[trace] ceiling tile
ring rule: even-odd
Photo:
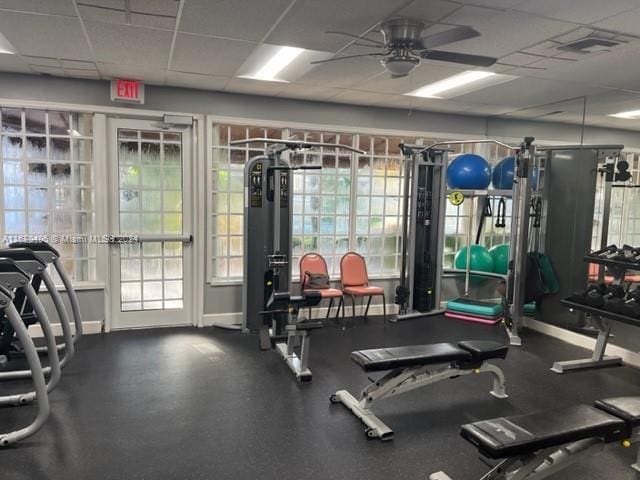
[[[33,70],[29,67],[27,63],[18,56],[14,55],[0,54],[0,71],[8,72],[29,73],[33,73]]]
[[[126,12],[123,10],[119,10],[100,8],[91,6],[79,5],[80,15],[84,21],[95,21],[124,24],[126,23]]]
[[[132,12],[137,12],[149,14],[171,16],[175,17],[177,14],[179,2],[178,0],[129,0],[130,10]],[[190,3],[188,0],[186,3]]]
[[[519,66],[528,65],[536,62],[540,60],[540,57],[523,53],[515,53],[503,57],[499,59],[500,64],[505,64]]]
[[[131,24],[145,26],[156,28],[169,30],[173,30],[175,27],[176,18],[172,17],[161,16],[155,15],[143,14],[131,13]]]
[[[101,7],[117,9],[124,10],[126,9],[126,5],[125,0],[76,0],[78,5],[92,5]]]
[[[188,73],[169,71],[167,74],[166,84],[171,86],[182,87],[206,90],[220,91],[223,90],[230,78],[229,77],[205,75]]]
[[[457,3],[439,0],[427,1],[415,0],[409,5],[396,13],[400,16],[418,19],[426,21],[435,22],[445,17],[460,7],[461,6]]]
[[[172,39],[172,32],[132,26],[100,23],[101,22],[86,22],[86,27],[94,49],[97,61],[105,63],[116,63],[166,67],[168,60],[168,55]]]
[[[456,101],[519,107],[548,104],[554,102],[565,101],[566,99],[603,92],[602,88],[576,83],[555,81],[538,78],[519,78],[503,84],[487,88],[457,97]]]
[[[563,81],[572,82],[579,81],[583,83],[594,85],[602,85],[617,88],[638,91],[640,90],[640,46],[636,45],[620,46],[610,52],[568,63],[537,72],[535,76]]]
[[[62,66],[65,70],[68,69],[85,69],[83,70],[91,69],[95,69],[95,62],[86,62],[70,60],[66,60],[62,59],[61,62]]]
[[[634,35],[640,35],[640,9],[635,10],[612,16],[604,20],[598,22],[594,24],[597,27],[626,33]]]
[[[306,74],[297,80],[296,83],[315,85],[346,87],[359,83],[376,74],[384,72],[384,67],[380,64],[379,57],[362,57],[332,62],[317,65]]]
[[[45,57],[29,56],[23,56],[26,62],[31,65],[36,65],[54,67],[61,67],[60,61],[56,58]]]
[[[343,103],[361,105],[371,105],[378,99],[378,95],[371,92],[366,92],[354,90],[343,90],[329,100],[332,102]]]
[[[275,96],[280,94],[285,89],[287,84],[282,82],[268,82],[256,80],[240,78],[233,78],[226,84],[225,91],[240,93]]]
[[[340,0],[325,0],[321,2],[314,0],[298,0],[284,18],[276,30],[269,35],[267,41],[274,44],[295,46],[310,49],[328,51],[336,51],[348,42],[344,37],[324,33],[330,30],[343,31],[355,34],[360,34],[388,16],[395,13],[407,0],[351,0],[347,2]]]
[[[458,0],[459,3],[470,5],[474,5],[490,7],[495,8],[511,8],[523,2],[523,0]]]
[[[163,68],[145,67],[141,67],[134,65],[127,65],[104,63],[98,63],[98,69],[104,78],[119,78],[136,80],[140,80],[147,83],[162,84],[165,82],[166,76],[166,72]]]
[[[178,71],[205,74],[232,76],[243,63],[255,47],[252,43],[179,33],[177,37],[170,69]]]
[[[638,7],[638,0],[580,0],[579,4],[574,0],[527,0],[516,7],[519,10],[539,15],[558,19],[571,22],[588,24],[598,21],[625,11],[631,10]]]
[[[182,14],[179,30],[185,32],[211,35],[255,41],[260,41],[268,32],[271,27],[290,4],[292,0],[263,0],[251,2],[250,9],[248,5],[240,6],[236,0],[218,0],[214,2],[210,0],[190,0],[185,3]]]
[[[0,0],[0,9],[6,9],[27,12],[32,12],[44,14],[61,15],[75,16],[76,13],[71,0]]]
[[[91,60],[91,55],[78,19],[66,17],[56,17],[40,15],[3,12],[0,16],[0,30],[21,55],[26,55],[65,58],[83,60]]]
[[[572,61],[563,59],[553,58],[544,58],[540,59],[534,63],[529,65],[531,67],[548,69],[553,68],[572,63]]]
[[[321,86],[291,83],[286,85],[282,92],[277,96],[298,99],[305,99],[317,101],[327,101],[341,91],[334,88],[329,88]]]
[[[98,71],[94,69],[93,70],[83,69],[66,69],[65,67],[64,71],[66,76],[78,78],[97,79],[101,78]]]
[[[549,38],[574,29],[575,25],[559,21],[534,17],[530,17],[523,21],[523,15],[513,11],[500,11],[472,6],[466,6],[448,17],[444,20],[449,23],[471,26],[481,33],[482,37],[457,42],[443,49],[474,54],[491,55],[499,57],[512,53]]]

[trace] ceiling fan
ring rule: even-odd
[[[423,36],[424,31],[428,24],[422,21],[406,18],[394,18],[381,23],[379,31],[382,35],[382,41],[374,40],[370,38],[339,31],[330,31],[325,33],[342,35],[357,39],[354,45],[380,49],[380,51],[362,54],[342,56],[310,63],[315,64],[325,63],[359,57],[374,56],[383,57],[380,62],[394,78],[407,76],[419,63],[422,59],[435,60],[482,67],[487,67],[496,63],[497,59],[493,57],[467,54],[433,49],[436,47],[480,36],[479,32],[469,26],[460,26],[428,36]]]

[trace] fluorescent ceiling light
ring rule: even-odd
[[[618,118],[629,119],[636,119],[640,118],[640,110],[631,110],[633,111],[618,112],[620,113],[610,114],[609,116]]]
[[[302,53],[304,49],[293,47],[283,46],[251,77],[255,79],[269,81],[277,81],[277,75],[282,71]]]
[[[0,54],[9,54],[13,55],[16,53],[15,49],[7,39],[0,32]]]
[[[277,82],[291,82],[302,76],[315,66],[311,62],[330,58],[334,53],[310,50],[288,46],[262,44],[257,47],[245,61],[236,74],[239,78]]]
[[[476,70],[470,70],[444,79],[422,87],[406,94],[407,95],[428,98],[444,99],[460,95],[491,86],[506,82],[519,77],[509,75],[497,74],[493,72]]]

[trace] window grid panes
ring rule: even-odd
[[[93,161],[93,114],[14,108],[0,108],[0,114],[3,174],[2,178],[3,200],[3,231],[8,238],[20,236],[31,237],[38,236],[49,239],[60,252],[63,265],[67,273],[73,281],[96,281],[96,245],[82,240],[91,234],[95,234],[95,165]],[[70,237],[54,243],[54,235]],[[56,273],[52,271],[54,279],[60,283]]]
[[[330,274],[334,278],[339,277],[339,260],[347,251],[357,251],[367,257],[369,274],[398,274],[400,261],[401,241],[402,184],[401,179],[403,160],[398,146],[402,141],[416,143],[416,138],[374,137],[349,133],[324,132],[232,125],[214,125],[212,129],[212,156],[210,212],[211,224],[211,280],[216,281],[236,280],[242,278],[244,163],[254,156],[263,153],[264,145],[253,144],[239,148],[229,146],[231,140],[261,137],[276,138],[293,138],[302,140],[346,144],[368,150],[366,164],[373,166],[363,172],[356,163],[357,155],[328,147],[312,152],[299,153],[289,157],[289,162],[322,165],[321,171],[296,171],[293,176],[292,215],[292,274],[294,279],[299,276],[298,267],[300,257],[307,252],[319,252],[326,258]],[[370,185],[368,191],[356,192],[357,182]],[[373,215],[369,205],[373,205]]]
[[[124,129],[118,129],[119,209],[120,234],[181,234],[183,230],[182,138],[181,133]],[[181,242],[156,241],[137,244],[120,244],[121,311],[172,309],[183,309],[183,283],[182,246]]]

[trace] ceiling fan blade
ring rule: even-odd
[[[421,40],[423,48],[428,49],[480,36],[481,34],[471,27],[465,26],[461,26],[425,37],[424,36]]]
[[[361,54],[344,56],[331,58],[329,59],[310,62],[310,64],[320,64],[335,61],[347,59],[360,57],[375,56],[384,56],[388,53],[371,53],[367,54]]]
[[[421,53],[420,56],[425,59],[442,61],[446,62],[457,63],[468,65],[484,67],[489,67],[497,62],[497,58],[477,55],[466,54],[454,52],[433,50],[429,50]]]
[[[386,45],[382,42],[370,39],[366,37],[361,36],[352,34],[347,32],[333,31],[328,31],[324,33],[330,34],[334,34],[341,35],[353,38],[360,40],[366,41],[379,46],[386,47]]]

